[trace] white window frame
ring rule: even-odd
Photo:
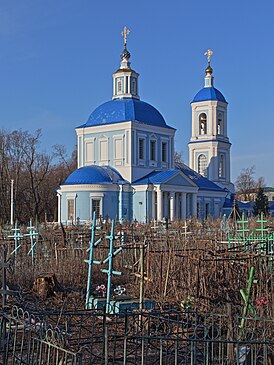
[[[104,193],[90,193],[90,213],[91,221],[93,218],[92,205],[92,201],[95,200],[99,200],[100,202],[100,217],[96,217],[96,219],[100,219],[98,218],[103,217],[103,203]]]
[[[139,161],[144,161],[145,159],[145,139],[143,138],[138,138],[138,157]],[[141,142],[140,144],[141,140],[143,144],[143,150],[142,157],[140,157],[140,146]]]
[[[217,117],[217,135],[221,135],[225,134],[223,132],[223,114],[220,112],[218,112]],[[220,127],[220,131],[219,129],[219,125],[221,126]],[[219,120],[219,117],[220,115],[221,117]],[[220,120],[220,123],[220,124],[219,124],[219,121]]]
[[[206,113],[204,112],[200,112],[202,113],[199,113],[198,119],[199,135],[200,136],[207,135],[208,133],[208,118]],[[204,129],[201,128],[202,121],[204,124]],[[202,115],[205,115],[205,119],[202,120]]]
[[[147,135],[138,133],[137,138],[137,160],[139,165],[144,166],[146,161],[147,145]],[[143,157],[145,158],[141,159],[139,157],[139,141],[142,139],[144,142],[144,153]]]
[[[77,195],[76,193],[72,193],[70,194],[66,194],[66,213],[67,221],[74,222],[76,221],[76,201]],[[68,201],[73,201],[74,203],[74,210],[72,220],[69,216],[68,218]]]
[[[84,151],[85,151],[84,161],[84,165],[91,165],[95,164],[95,137],[91,137],[89,138],[85,138],[84,144],[85,142],[85,147]],[[88,149],[88,145],[92,145],[90,146],[92,149],[93,158],[92,160],[88,160],[87,158],[88,152],[87,154]]]
[[[131,82],[130,89],[131,94],[136,95],[137,95],[137,78],[132,76],[131,78]]]
[[[99,149],[98,153],[99,151],[99,164],[102,165],[108,165],[109,161],[109,152],[108,154],[109,150],[109,139],[106,137],[101,137],[100,139],[99,137],[98,145]],[[106,147],[107,145],[107,149],[106,153],[107,159],[103,160],[101,157],[101,143],[103,142],[107,142]]]
[[[121,135],[114,135],[113,138],[113,159],[115,166],[119,166],[123,165],[124,161],[124,154],[125,150],[124,145],[124,134],[119,134]],[[115,149],[116,147],[116,141],[119,140],[120,140],[122,144],[122,154],[120,158],[116,158],[116,153]]]
[[[197,162],[197,169],[199,174],[205,177],[208,177],[208,160],[207,156],[203,153],[202,153],[198,155]],[[204,157],[205,157],[204,161],[206,162],[205,164],[206,166],[202,171],[201,166],[202,168],[201,163],[201,158]]]
[[[155,137],[154,135],[150,137],[149,142],[149,157],[150,165],[152,166],[156,166],[157,164],[157,140],[156,135]],[[154,142],[155,144],[155,159],[153,160],[152,161],[151,150],[151,142]]]
[[[161,163],[162,167],[167,167],[169,163],[169,144],[170,146],[169,139],[167,138],[161,138]],[[162,158],[162,152],[163,144],[166,144],[166,161],[163,161]]]
[[[124,76],[120,76],[116,78],[116,95],[122,95],[124,94],[125,84],[124,86],[125,82],[125,78]],[[121,86],[121,90],[119,90],[119,86]]]
[[[225,156],[223,153],[219,155],[218,173],[218,177],[222,179],[225,179],[225,174],[226,176],[225,171],[226,167],[225,162]],[[221,163],[222,161],[222,165]]]

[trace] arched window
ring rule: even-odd
[[[207,177],[207,157],[203,154],[201,154],[198,158],[198,173],[202,175],[203,176]]]
[[[223,133],[223,120],[221,112],[220,114],[219,112],[218,117],[217,130],[217,134],[220,135],[224,134]]]
[[[224,178],[225,176],[225,164],[224,155],[220,155],[219,162],[219,176],[220,178]]]
[[[207,117],[205,113],[201,113],[199,116],[199,135],[202,135],[207,134]]]

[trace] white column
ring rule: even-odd
[[[192,217],[195,217],[196,219],[197,215],[197,194],[195,193],[193,194],[192,195]]]
[[[124,221],[123,220],[123,185],[120,185],[119,190],[119,208],[118,206],[119,218],[120,222]],[[102,201],[101,204],[102,206]]]
[[[61,221],[61,200],[62,196],[61,193],[57,193],[58,201],[58,222],[60,225]]]
[[[162,207],[163,209],[163,193],[160,189],[159,187],[157,190],[157,220],[160,221],[162,220],[163,216]]]
[[[175,213],[175,194],[174,192],[170,192],[170,220],[173,221],[174,221]]]
[[[10,225],[13,226],[14,222],[14,181],[15,180],[11,179],[11,192],[10,190],[11,195],[10,210]]]
[[[181,210],[181,219],[186,219],[186,193],[182,193]]]
[[[151,217],[153,221],[156,217],[155,216],[155,193],[153,189],[152,191],[152,208],[151,213],[152,211],[152,215]]]

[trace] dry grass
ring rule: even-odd
[[[167,303],[179,306],[182,301],[193,308],[202,311],[221,313],[227,313],[232,309],[232,314],[241,312],[243,305],[243,301],[240,294],[240,288],[245,290],[251,266],[255,267],[255,281],[252,286],[251,295],[251,301],[263,297],[269,299],[269,304],[257,308],[257,314],[261,316],[274,317],[273,264],[273,256],[268,256],[261,252],[227,252],[226,233],[220,229],[220,220],[203,223],[196,221],[188,222],[187,234],[183,222],[175,222],[166,232],[162,227],[154,228],[148,225],[139,225],[117,226],[115,232],[123,232],[127,238],[122,253],[117,256],[114,261],[114,269],[123,271],[123,277],[114,276],[113,285],[125,285],[128,294],[139,297],[140,247],[145,242],[145,257],[144,261],[145,275],[145,296],[153,298],[163,306]],[[87,249],[90,237],[90,229],[86,227],[75,227],[66,229],[64,237],[59,227],[46,226],[40,228],[41,236],[35,249],[34,262],[31,256],[27,254],[30,249],[29,237],[24,239],[22,247],[15,257],[13,273],[8,273],[8,283],[10,287],[21,288],[22,292],[30,291],[35,278],[43,273],[55,274],[62,287],[79,291],[84,290],[86,286],[88,265],[84,261],[88,256]],[[100,233],[102,241],[95,252],[95,258],[100,261],[107,257],[108,251],[108,243],[105,237],[109,230],[110,226],[104,226]],[[92,286],[93,290],[99,284],[106,284],[106,274],[101,273],[99,266],[94,264]],[[7,242],[9,247],[9,253],[14,249],[14,242],[3,238],[1,242]],[[254,227],[255,223],[251,221],[249,226]],[[121,245],[121,241],[117,240],[116,245]]]

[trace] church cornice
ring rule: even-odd
[[[208,142],[219,144],[221,143],[226,144],[233,145],[228,141],[216,139],[202,139],[204,140],[199,139],[197,140],[191,141],[187,144],[193,144],[197,143],[196,144]]]

